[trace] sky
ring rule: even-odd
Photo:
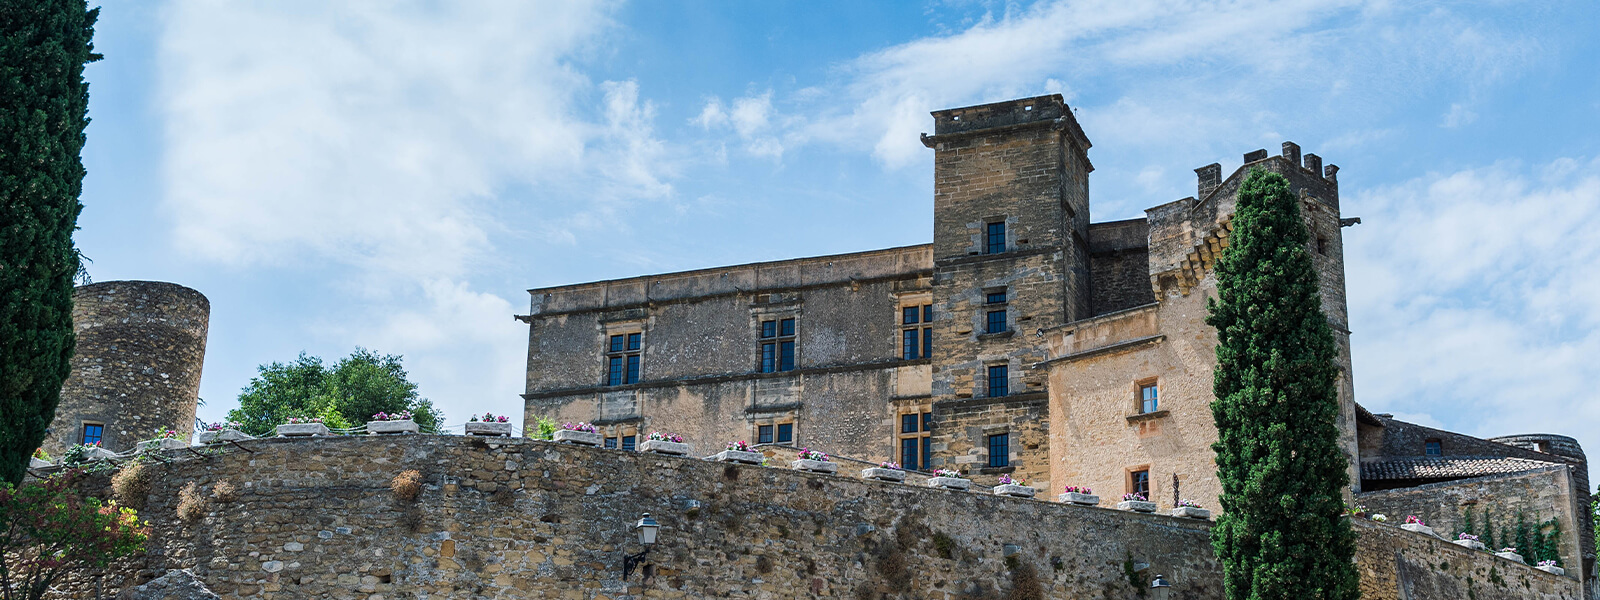
[[[1589,0],[1450,2],[1089,0],[1074,2],[612,2],[493,0],[406,2],[114,0],[102,6],[94,43],[105,59],[89,66],[90,118],[79,244],[94,280],[167,280],[198,289],[212,302],[199,417],[220,420],[261,365],[307,353],[333,361],[359,347],[402,356],[412,378],[454,425],[484,411],[520,417],[528,327],[512,318],[529,310],[526,289],[689,269],[927,243],[932,237],[932,154],[918,142],[933,110],[1047,94],[1063,94],[1092,142],[1091,212],[1094,222],[1140,217],[1145,209],[1196,193],[1193,169],[1217,161],[1230,173],[1246,152],[1291,140],[1339,167],[1343,216],[1363,219],[1344,233],[1356,399],[1374,412],[1475,435],[1558,432],[1600,449],[1600,198],[1600,10]]]

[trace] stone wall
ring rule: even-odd
[[[1148,241],[1148,226],[1144,218],[1121,221],[1096,223],[1089,226],[1089,243],[1092,298],[1092,314],[1097,316],[1155,302],[1149,276]]]
[[[1543,572],[1481,551],[1470,550],[1433,537],[1363,520],[1354,520],[1353,524],[1357,533],[1357,564],[1361,579],[1361,600],[1502,600],[1523,599],[1554,600],[1580,600],[1584,597],[1576,580]]]
[[[85,423],[103,425],[102,446],[117,452],[131,449],[137,441],[151,437],[155,429],[175,429],[183,433],[193,429],[209,321],[209,301],[198,291],[172,283],[144,281],[109,281],[80,286],[74,292],[73,320],[78,342],[69,377],[63,384],[60,403],[43,446],[52,456],[82,441]]]

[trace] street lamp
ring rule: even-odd
[[[648,513],[644,513],[641,518],[634,526],[639,542],[644,548],[641,552],[634,554],[624,554],[624,575],[623,580],[627,580],[635,568],[641,564],[656,542],[660,526]]]
[[[1158,574],[1151,584],[1152,600],[1170,600],[1170,584],[1164,579],[1163,575]]]

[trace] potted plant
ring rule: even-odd
[[[993,494],[1007,496],[1025,498],[1030,498],[1034,497],[1036,490],[1032,487],[1028,486],[1025,481],[1013,479],[1009,474],[1001,474],[998,479],[997,484],[992,490]]]
[[[735,442],[728,442],[724,450],[713,457],[715,461],[759,465],[763,464],[764,457],[760,453],[752,451],[751,447],[745,440]]]
[[[1466,533],[1459,533],[1457,539],[1451,542],[1455,544],[1473,550],[1483,550],[1487,547],[1480,541],[1478,536]]]
[[[330,430],[322,421],[321,417],[289,417],[286,424],[277,425],[275,429],[276,436],[284,437],[330,436]]]
[[[1379,513],[1371,516],[1370,520],[1380,523],[1386,523],[1389,519],[1383,514]]]
[[[820,473],[833,474],[837,472],[838,467],[837,463],[831,462],[828,454],[818,451],[813,451],[803,447],[796,460],[791,463],[792,469]]]
[[[157,429],[154,437],[137,443],[136,447],[140,453],[162,449],[179,449],[189,447],[188,443],[178,431],[169,429]]]
[[[91,461],[116,457],[116,454],[100,446],[98,441],[91,444],[80,444],[67,448],[61,456],[58,465],[65,467],[75,467]]]
[[[414,434],[419,433],[420,429],[413,419],[412,413],[407,409],[396,413],[379,412],[373,415],[371,420],[367,422],[368,433],[374,435],[399,434]]]
[[[1171,515],[1175,517],[1186,517],[1200,519],[1209,519],[1211,516],[1211,511],[1202,507],[1198,503],[1185,499],[1181,499],[1177,506],[1172,509]]]
[[[199,444],[213,444],[228,441],[240,441],[254,438],[241,431],[242,425],[234,420],[223,423],[210,423],[199,433],[198,440]]]
[[[1145,513],[1154,513],[1157,507],[1155,503],[1148,501],[1146,497],[1140,494],[1134,493],[1124,494],[1121,501],[1117,505],[1117,509]]]
[[[690,454],[692,450],[691,446],[684,442],[684,438],[680,435],[674,434],[665,434],[658,431],[654,431],[649,434],[646,441],[639,446],[639,450],[643,452],[650,452],[678,456],[684,456]]]
[[[1353,506],[1345,504],[1344,514],[1348,516],[1361,517],[1366,517],[1368,514],[1367,507],[1358,504]]]
[[[962,478],[958,471],[947,469],[939,469],[934,471],[935,476],[927,480],[928,487],[934,487],[962,491],[968,490],[972,482],[968,479]]]
[[[1512,547],[1505,547],[1494,553],[1498,557],[1524,564],[1526,564],[1524,558],[1518,553],[1516,548]]]
[[[1564,569],[1556,564],[1556,560],[1544,560],[1538,562],[1535,568],[1555,575],[1564,575]]]
[[[862,478],[884,481],[895,482],[903,482],[905,478],[905,473],[900,464],[893,462],[883,462],[877,467],[870,467],[862,470],[861,473]]]
[[[567,421],[554,433],[553,440],[556,442],[595,447],[599,447],[603,442],[602,436],[594,425],[584,422],[573,423]]]
[[[1059,501],[1065,503],[1071,503],[1080,505],[1093,506],[1098,505],[1099,497],[1093,494],[1092,488],[1087,487],[1073,486],[1069,485],[1064,488],[1064,492],[1057,497]]]
[[[508,416],[497,416],[487,412],[481,416],[475,415],[470,418],[464,429],[465,435],[473,435],[493,437],[509,437],[511,433],[511,424]]]
[[[1408,515],[1401,526],[1402,529],[1428,535],[1434,535],[1432,528],[1426,525],[1422,519],[1414,515]]]

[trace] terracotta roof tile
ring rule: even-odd
[[[1455,479],[1522,472],[1559,465],[1555,463],[1516,458],[1500,457],[1483,457],[1479,458],[1416,458],[1366,462],[1361,464],[1361,479],[1368,480],[1429,479]]]

